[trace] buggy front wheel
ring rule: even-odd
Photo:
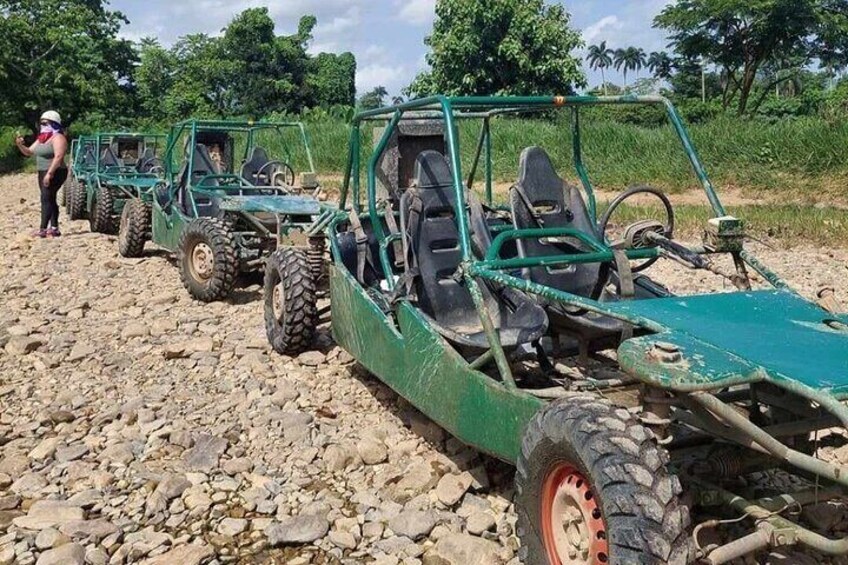
[[[522,562],[558,565],[585,565],[603,563],[614,565],[685,565],[690,559],[689,512],[678,500],[681,489],[678,479],[666,470],[667,455],[657,444],[650,433],[625,410],[619,409],[600,397],[589,394],[572,394],[541,409],[526,427],[516,473],[516,508],[518,512],[517,532],[522,545],[520,555]]]
[[[233,233],[229,225],[223,220],[211,218],[200,218],[191,221],[182,231],[179,243],[179,263],[182,282],[192,297],[203,302],[211,302],[224,299],[232,292],[239,269],[239,262]]]
[[[122,212],[118,237],[118,246],[120,255],[124,257],[140,257],[143,253],[145,243],[149,238],[151,227],[151,207],[140,199],[132,198],[126,202]]]
[[[309,258],[305,251],[289,247],[282,247],[271,255],[266,264],[264,283],[264,316],[267,337],[274,350],[281,354],[292,355],[300,353],[307,349],[311,343],[318,321],[316,286]]]
[[[110,234],[114,233],[115,228],[114,223],[114,200],[111,191],[105,187],[99,187],[95,192],[94,197],[94,201],[92,205],[89,219],[91,231],[97,233]]]
[[[67,211],[68,215],[71,220],[78,220],[85,219],[86,215],[86,186],[78,180],[75,176],[72,176],[70,181],[66,186],[64,190],[68,191],[67,198]]]

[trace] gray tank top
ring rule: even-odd
[[[45,143],[39,143],[34,147],[33,152],[36,158],[36,163],[37,171],[47,171],[49,168],[55,156],[53,143],[55,139],[55,136]],[[64,163],[60,166],[63,168],[65,166]]]

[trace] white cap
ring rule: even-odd
[[[50,109],[49,111],[46,111],[41,115],[40,120],[48,120],[56,123],[61,125],[61,117],[59,113]]]

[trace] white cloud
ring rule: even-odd
[[[620,31],[624,26],[623,22],[615,15],[610,15],[604,17],[592,24],[586,27],[583,31],[583,39],[587,45],[592,45],[598,40],[608,39],[611,32],[616,31]]]
[[[431,23],[435,16],[435,4],[436,0],[404,0],[398,15],[399,19],[411,24],[422,25],[427,25]]]

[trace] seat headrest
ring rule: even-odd
[[[524,149],[521,153],[519,167],[519,183],[525,186],[530,185],[544,186],[551,182],[556,183],[556,186],[561,187],[562,181],[557,172],[548,154],[543,148],[536,146],[532,146]]]
[[[249,160],[247,161],[254,162],[265,162],[269,161],[267,153],[261,146],[257,146],[252,149]]]
[[[217,173],[217,168],[212,160],[206,145],[196,142],[194,150],[193,169],[192,173],[204,173],[213,174]]]
[[[434,150],[427,150],[420,153],[416,158],[414,170],[415,186],[422,188],[429,188],[449,186],[453,184],[453,179],[449,164],[445,156]]]

